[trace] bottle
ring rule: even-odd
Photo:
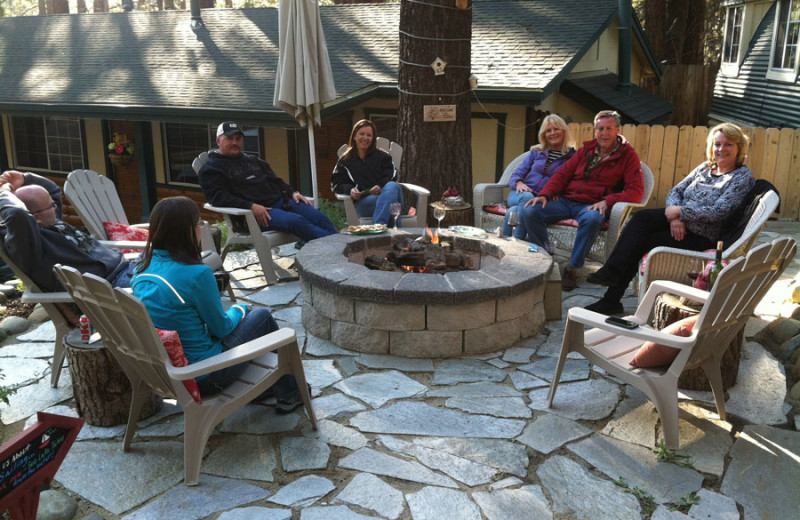
[[[708,285],[709,292],[713,287],[719,274],[723,268],[722,261],[723,245],[723,241],[718,241],[717,245],[715,263],[711,268],[709,272]]]

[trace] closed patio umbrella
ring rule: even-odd
[[[335,89],[331,67],[319,14],[318,0],[279,0],[279,56],[273,104],[293,116],[304,127],[308,127],[314,206],[318,206],[318,194],[313,124],[321,125],[320,115],[323,104],[335,98]]]

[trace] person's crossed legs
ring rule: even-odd
[[[272,208],[269,212],[271,218],[268,227],[261,229],[265,231],[270,230],[285,231],[294,234],[304,241],[308,241],[325,236],[338,233],[336,229],[326,215],[311,205],[290,200],[291,212],[278,208]]]

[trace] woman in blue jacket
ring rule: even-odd
[[[551,177],[553,173],[560,169],[564,164],[575,152],[574,141],[566,123],[560,116],[552,114],[545,117],[540,127],[538,135],[539,144],[532,146],[527,156],[510,178],[509,185],[511,189],[508,199],[508,208],[518,206],[521,215],[522,210],[526,202],[534,198]],[[515,238],[527,240],[527,231],[522,217],[514,233]],[[512,233],[506,216],[503,228],[503,234],[509,237]]]
[[[141,260],[136,269],[132,284],[134,295],[144,303],[154,325],[158,328],[177,331],[189,364],[196,363],[279,329],[270,312],[263,308],[250,309],[246,304],[236,304],[224,312],[212,269],[202,263],[200,252],[200,214],[196,204],[185,196],[162,199],[156,204],[151,213],[149,237]],[[219,392],[238,378],[247,366],[246,362],[195,378],[202,396],[206,396]],[[286,412],[293,410],[302,404],[294,377],[288,374],[272,387],[279,403],[278,412]]]

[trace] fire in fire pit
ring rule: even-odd
[[[369,269],[405,273],[410,272],[443,274],[449,272],[479,269],[480,256],[471,255],[467,252],[455,250],[452,242],[438,236],[438,232],[426,228],[426,234],[420,237],[404,237],[393,244],[392,248],[383,256],[376,254],[365,256],[364,265]]]

